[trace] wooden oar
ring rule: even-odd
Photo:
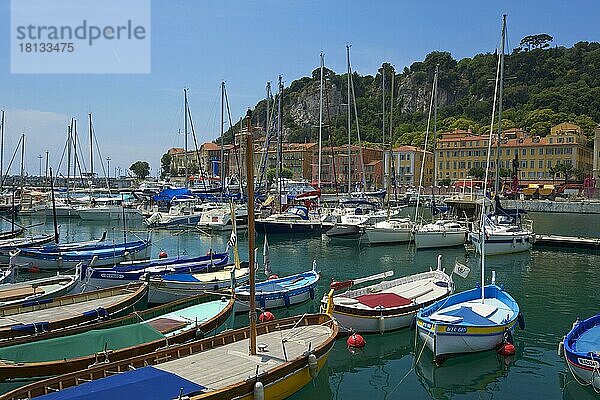
[[[380,279],[384,279],[394,274],[392,270],[386,272],[372,275],[367,277],[360,278],[352,280],[340,281],[342,282],[335,281],[331,282],[330,287],[331,289],[338,290],[347,289],[354,285],[355,285],[369,281]]]

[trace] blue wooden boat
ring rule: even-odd
[[[94,261],[94,265],[99,266],[114,265],[120,262],[147,258],[150,248],[151,241],[147,240],[141,240],[117,244],[105,243],[98,243],[91,248],[87,247],[63,251],[54,247],[42,248],[29,248],[21,249],[16,261],[17,264],[37,267],[43,269],[69,269],[74,268],[79,262],[88,263]]]
[[[92,289],[120,285],[152,277],[176,273],[197,273],[215,271],[223,269],[227,264],[229,260],[228,252],[222,253],[213,253],[201,256],[191,257],[187,256],[141,261],[124,262],[108,268],[86,268],[83,273],[82,284],[83,289]]]
[[[483,292],[480,287],[449,296],[447,299],[441,300],[422,310],[417,314],[417,328],[419,335],[436,358],[440,359],[452,354],[470,353],[494,349],[504,341],[507,336],[511,337],[518,319],[522,328],[524,324],[517,302],[502,288],[494,284],[485,286]]]
[[[316,269],[316,263],[313,263],[313,270],[280,278],[266,280],[262,282],[256,283],[256,301],[261,309],[272,309],[282,307],[287,307],[314,299],[316,287],[321,275]],[[249,310],[250,289],[248,285],[236,288],[235,292],[236,296],[235,312],[243,312]]]
[[[576,320],[570,332],[563,338],[562,345],[564,349],[564,357],[568,367],[577,382],[584,386],[592,386],[596,392],[600,391],[600,313],[583,321]]]

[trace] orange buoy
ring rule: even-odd
[[[40,268],[36,266],[31,266],[30,268],[29,266],[28,272],[31,273],[38,273],[40,272]]]
[[[274,314],[268,311],[264,311],[264,312],[260,314],[259,319],[260,322],[267,322],[275,320],[275,318]]]
[[[348,347],[359,348],[363,348],[366,344],[366,342],[364,338],[359,334],[353,333],[352,335],[348,337],[347,341],[347,345]]]
[[[514,345],[512,343],[506,342],[502,344],[498,350],[498,353],[503,356],[505,356],[505,357],[514,355],[516,353],[516,349]]]
[[[161,259],[167,258],[168,256],[167,252],[163,250],[161,252],[160,250],[158,257]]]
[[[279,276],[275,274],[273,274],[269,276],[268,279],[269,280],[279,279]]]

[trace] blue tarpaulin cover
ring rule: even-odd
[[[187,188],[180,188],[174,189],[168,188],[163,190],[157,194],[153,196],[152,200],[155,202],[170,202],[174,197],[185,196],[189,196],[193,193]]]
[[[183,395],[202,392],[207,388],[182,378],[175,374],[163,371],[153,367],[149,366],[96,380],[38,397],[38,399],[51,400],[95,400],[118,399],[134,399],[155,400],[176,399],[182,390]]]

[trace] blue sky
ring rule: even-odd
[[[570,46],[577,41],[600,41],[600,26],[597,22],[600,6],[599,2],[547,1],[387,1],[297,0],[233,1],[152,0],[152,73],[140,75],[89,75],[11,74],[9,56],[10,0],[0,0],[0,107],[7,111],[5,159],[10,157],[22,131],[27,135],[27,169],[29,174],[38,174],[38,155],[49,151],[51,163],[56,166],[64,145],[66,124],[72,115],[80,120],[80,132],[85,132],[86,115],[91,111],[104,159],[111,156],[111,176],[116,165],[125,168],[138,159],[149,161],[156,175],[160,157],[170,147],[183,145],[183,136],[176,133],[183,125],[183,87],[189,87],[189,99],[199,142],[213,140],[219,133],[220,81],[226,80],[234,121],[263,97],[267,80],[275,83],[281,73],[287,85],[295,79],[308,75],[319,64],[319,52],[324,51],[326,66],[340,72],[345,69],[345,44],[350,42],[353,69],[363,74],[374,74],[382,62],[390,62],[400,69],[422,59],[433,50],[449,51],[456,59],[493,51],[499,40],[502,13],[508,13],[508,41],[511,48],[516,47],[523,36],[543,32],[555,36],[554,44]]]

